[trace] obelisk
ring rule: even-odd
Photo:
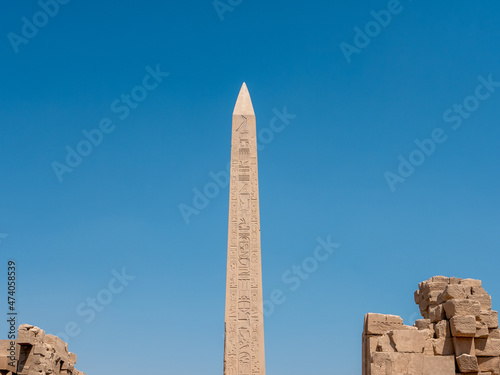
[[[228,245],[226,292],[224,364],[224,375],[265,375],[264,334],[263,315],[262,280],[258,180],[256,129],[256,120],[250,96],[245,83],[243,83],[233,112],[232,127],[230,185]]]

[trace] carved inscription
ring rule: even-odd
[[[265,375],[264,343],[261,262],[259,208],[255,117],[239,115],[233,117],[233,125],[230,182],[229,226],[226,310],[226,323],[224,375]]]

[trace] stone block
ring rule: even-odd
[[[362,347],[363,357],[363,370],[362,375],[369,375],[369,368],[370,366],[372,353],[376,352],[377,346],[378,341],[380,336],[376,335],[370,336],[363,334],[362,337],[363,343]]]
[[[420,310],[424,310],[428,309],[429,303],[430,302],[426,299],[422,298],[420,304],[419,302],[419,306]]]
[[[475,337],[476,331],[476,320],[475,316],[471,315],[461,316],[457,315],[450,319],[450,324],[451,332],[452,336],[457,337]]]
[[[480,313],[480,303],[469,299],[457,299],[455,300],[450,300],[444,303],[444,307],[446,314],[447,318],[450,319],[457,315],[463,316],[467,315],[471,315],[478,316]]]
[[[395,345],[388,333],[385,334],[379,337],[377,344],[376,351],[379,352],[396,352],[396,350]]]
[[[469,279],[463,279],[460,283],[460,284],[469,286],[474,287],[481,287],[482,285],[482,284],[481,280],[473,279],[467,278]]]
[[[419,332],[421,332],[425,334],[426,341],[428,339],[434,338],[434,333],[433,329],[422,329],[424,330],[419,330]]]
[[[434,276],[429,279],[433,282],[439,282],[447,284],[449,284],[450,280],[450,278],[449,277],[441,276]]]
[[[472,295],[467,298],[473,300],[474,300],[479,302],[481,311],[486,311],[491,310],[492,306],[492,301],[491,296],[490,296],[486,294],[481,295],[480,294],[476,295]]]
[[[445,311],[443,306],[444,305],[440,304],[436,306],[434,306],[429,308],[429,317],[430,321],[434,323],[442,320],[446,319]]]
[[[77,360],[77,355],[75,353],[69,352],[68,351],[68,356],[70,361],[75,364],[76,364]]]
[[[422,300],[422,296],[420,290],[418,290],[414,292],[414,300],[417,305],[419,305]]]
[[[499,327],[498,320],[498,312],[496,311],[491,310],[489,311],[481,311],[479,315],[479,321],[486,323],[488,326],[488,328],[497,328]]]
[[[53,335],[47,334],[45,340],[46,343],[52,346],[55,350],[57,352],[61,354],[61,356],[64,356],[64,360],[68,360],[69,356],[68,347],[67,348],[67,343],[60,339],[60,338]]]
[[[450,323],[446,320],[442,320],[434,325],[434,328],[436,335],[437,338],[446,338],[451,337]]]
[[[459,356],[463,354],[474,355],[472,356],[476,355],[475,344],[475,339],[473,338],[467,338],[453,337],[453,343],[456,357],[457,356]]]
[[[482,287],[476,287],[472,286],[471,289],[471,294],[474,295],[486,295],[488,294],[484,288]]]
[[[420,305],[419,309],[421,314],[424,319],[429,319],[429,312],[428,307],[426,308],[422,308]]]
[[[5,371],[16,372],[17,370],[17,361],[14,361],[14,365],[11,365],[12,361],[11,359],[7,357],[1,356],[0,359],[0,369],[1,371]]]
[[[424,356],[423,354],[407,353],[377,353],[379,352],[373,354],[371,368],[371,375],[403,374],[408,375],[423,375]]]
[[[381,314],[369,313],[365,315],[365,334],[374,335],[381,335],[391,330],[397,329],[403,326],[403,320],[401,317],[394,315],[387,315]]]
[[[438,290],[439,291],[432,291],[426,295],[429,305],[430,306],[434,306],[438,305],[438,299],[442,292]]]
[[[460,371],[464,373],[467,373],[478,372],[479,370],[478,362],[476,356],[474,356],[466,354],[462,354],[462,355],[456,357],[457,364]]]
[[[422,291],[422,295],[423,299],[429,299],[431,296],[431,292],[433,297],[434,295],[437,302],[438,295],[444,291],[444,290],[448,285],[448,283],[444,282],[427,282],[423,287]]]
[[[476,333],[474,337],[479,338],[488,338],[489,336],[489,330],[487,324],[479,321],[476,321]]]
[[[42,343],[45,337],[45,332],[39,328],[31,325],[25,324],[19,326],[18,331],[17,344],[23,344],[34,345],[37,343]]]
[[[423,352],[424,356],[433,356],[435,355],[434,350],[434,338],[427,338],[425,342],[424,350]]]
[[[454,345],[452,338],[435,338],[437,339],[433,339],[432,338],[434,355],[439,356],[449,356],[455,354]]]
[[[495,375],[499,375],[500,373],[500,357],[477,357],[479,367],[479,371],[486,372],[490,372]]]
[[[474,339],[476,352],[474,353],[478,356],[482,356],[486,357],[493,356],[500,356],[500,339],[493,339],[489,338],[487,339],[478,338]]]
[[[432,357],[424,356],[423,375],[455,375],[455,357],[453,356]]]
[[[453,285],[448,285],[444,290],[439,296],[438,299],[438,303],[446,302],[447,301],[453,299],[464,299],[468,296],[467,295],[466,291],[463,285],[455,284],[451,284]]]
[[[416,320],[414,324],[415,327],[420,330],[432,328],[433,330],[433,326],[430,320],[431,319],[418,319],[420,320]]]
[[[500,339],[500,330],[497,328],[493,328],[495,329],[489,329],[489,338],[498,339]]]
[[[391,339],[394,344],[396,351],[400,353],[423,353],[426,339],[428,335],[427,332],[418,330],[410,331],[396,330],[388,333]]]

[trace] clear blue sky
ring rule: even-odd
[[[0,276],[5,281],[6,261],[14,258],[18,264],[18,308],[20,321],[40,326],[49,333],[80,332],[68,344],[79,357],[77,368],[91,375],[153,371],[163,374],[222,375],[228,188],[212,189],[208,205],[189,217],[189,225],[178,210],[181,203],[193,208],[193,189],[215,188],[209,174],[223,171],[230,155],[231,114],[240,86],[245,80],[252,96],[261,143],[259,159],[264,298],[281,289],[287,300],[265,319],[267,374],[360,374],[362,318],[366,312],[396,313],[412,324],[419,310],[412,300],[417,283],[434,275],[480,278],[493,297],[493,309],[500,309],[499,259],[500,115],[500,4],[491,1],[462,4],[448,0],[436,3],[404,0],[399,5],[385,1],[334,2],[330,1],[236,1],[220,17],[211,1],[71,1],[46,10],[54,15],[44,16],[38,3],[4,0],[0,12],[0,234]],[[319,237],[328,238],[341,246],[294,290],[281,277],[313,254]],[[125,287],[112,279],[123,270],[134,277]],[[110,302],[98,311],[88,306],[87,298]],[[91,153],[83,130],[95,138]],[[79,147],[86,156],[65,158]],[[287,109],[286,126],[275,116]],[[375,17],[371,11],[392,10],[390,22],[385,11]],[[429,155],[420,151],[414,140],[419,139]],[[41,25],[36,32],[26,21]]]

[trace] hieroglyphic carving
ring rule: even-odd
[[[259,208],[257,162],[257,149],[255,119],[249,95],[244,85],[238,99],[233,116],[233,123],[231,156],[228,255],[226,306],[226,327],[224,375],[265,375],[263,315],[261,261]]]

